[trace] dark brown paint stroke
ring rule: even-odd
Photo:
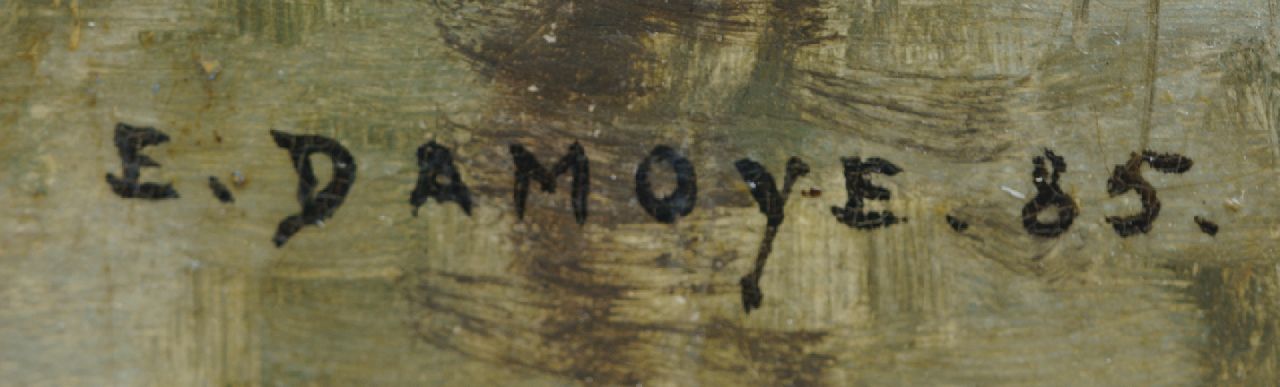
[[[639,206],[628,204],[634,195],[623,184],[647,149],[665,139],[618,124],[591,121],[584,115],[557,115],[552,112],[590,103],[608,111],[653,98],[678,101],[685,98],[662,89],[667,76],[664,52],[657,52],[655,33],[687,41],[722,37],[750,42],[772,22],[775,41],[796,46],[795,15],[773,14],[761,19],[755,12],[764,7],[774,14],[794,5],[812,7],[815,1],[794,2],[736,0],[714,3],[685,0],[615,0],[502,2],[477,6],[457,0],[436,0],[432,4],[450,16],[435,20],[446,44],[472,64],[475,70],[497,81],[502,98],[495,100],[490,124],[470,132],[477,137],[525,144],[534,155],[560,154],[569,139],[583,139],[595,160],[622,160],[591,167],[593,176],[608,180],[592,193],[590,230],[585,230],[564,214],[563,200],[544,200],[548,195],[530,196],[524,221],[508,235],[516,258],[499,277],[486,278],[426,270],[407,275],[402,285],[411,304],[411,322],[420,340],[494,364],[516,365],[593,384],[616,385],[684,377],[684,361],[705,362],[693,368],[732,380],[773,385],[805,385],[819,382],[833,357],[813,351],[827,333],[744,328],[713,317],[694,322],[635,316],[646,308],[665,312],[671,305],[638,306],[633,294],[672,294],[707,303],[732,302],[740,296],[736,282],[711,280],[711,275],[736,257],[668,257],[664,265],[651,260],[618,267],[617,256],[624,247],[598,231],[650,223]],[[746,206],[752,203],[737,190],[720,189],[699,198],[698,206]],[[509,170],[502,175],[470,170],[477,193],[510,179]],[[711,348],[734,348],[743,356],[709,359],[701,358]],[[727,187],[737,183],[737,178],[728,172],[709,177]],[[602,125],[609,129],[601,139],[583,135]],[[717,161],[699,157],[691,159],[699,168]],[[764,80],[768,90],[778,90],[774,81]],[[672,119],[637,115],[628,119]],[[675,343],[697,343],[698,351]],[[494,159],[508,162],[507,154]]]
[[[731,302],[738,297],[738,288],[728,283],[705,283],[713,268],[696,257],[680,268],[665,267],[649,259],[620,267],[612,253],[621,247],[589,238],[570,217],[554,216],[555,209],[529,207],[528,226],[514,230],[509,238],[518,256],[504,275],[480,276],[430,269],[419,269],[403,277],[399,286],[410,303],[409,323],[419,340],[484,362],[526,368],[591,384],[632,385],[687,376],[685,362],[696,361],[699,377],[760,382],[772,385],[811,385],[819,382],[835,357],[815,351],[828,335],[825,331],[785,331],[740,327],[741,323],[713,317],[699,320],[635,317],[649,306],[639,306],[631,294],[675,294],[697,302]],[[704,282],[675,286],[663,280],[657,283],[647,280],[651,277],[684,278]],[[740,356],[703,358],[713,348],[727,348]],[[659,310],[672,306],[650,306]]]
[[[719,4],[687,0],[645,0],[633,1],[599,0],[574,1],[554,0],[492,4],[477,7],[463,0],[436,0],[432,2],[445,16],[435,21],[442,31],[445,43],[477,65],[477,69],[507,83],[516,94],[558,103],[584,98],[603,104],[621,106],[638,97],[652,93],[662,81],[657,70],[664,64],[660,54],[654,51],[651,40],[655,33],[679,33],[679,26],[693,24],[704,25],[730,34],[754,28],[733,16],[746,11],[745,1],[730,1]],[[536,91],[525,92],[531,86],[536,86]]]
[[[1186,291],[1204,314],[1200,321],[1207,326],[1206,341],[1200,349],[1202,359],[1208,368],[1204,374],[1204,382],[1208,385],[1241,386],[1273,384],[1280,375],[1280,322],[1274,316],[1280,312],[1274,301],[1280,292],[1280,281],[1273,265],[1249,263],[1222,266],[1178,265],[1172,268],[1180,277],[1191,280],[1191,285]]]
[[[725,381],[764,382],[770,385],[820,385],[825,374],[823,370],[834,364],[837,356],[816,351],[829,337],[824,331],[782,331],[743,327],[732,321],[717,318],[706,322],[635,322],[610,319],[596,309],[580,310],[577,320],[555,319],[551,323],[529,324],[525,320],[501,316],[516,312],[567,310],[549,299],[537,303],[525,298],[510,300],[479,298],[461,288],[471,290],[502,288],[524,292],[545,291],[545,287],[516,284],[496,277],[477,277],[423,269],[407,277],[401,284],[415,311],[409,324],[418,339],[435,347],[459,353],[481,361],[504,366],[514,366],[600,385],[634,385],[655,380],[688,377],[678,363],[696,361],[700,379]],[[730,352],[733,356],[702,357],[713,348],[717,353]],[[583,304],[575,299],[567,309],[573,309]],[[681,343],[697,343],[692,348]]]

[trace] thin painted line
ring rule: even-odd
[[[1139,149],[1146,150],[1149,146],[1154,101],[1156,92],[1156,80],[1158,60],[1159,20],[1159,0],[1149,0],[1146,13],[1148,25],[1148,38],[1146,48],[1146,56],[1145,81],[1147,92],[1141,123],[1141,132]]]

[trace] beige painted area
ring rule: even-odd
[[[1189,1],[675,0],[668,1],[254,0],[0,1],[0,385],[254,386],[259,385],[1012,385],[1273,385],[1280,377],[1280,216],[1275,167],[1280,163],[1278,3],[1272,0]],[[350,150],[358,164],[356,185],[331,220],[304,229],[280,249],[270,242],[278,221],[299,211],[296,173],[268,133],[270,129],[335,138]],[[820,188],[819,197],[792,195],[762,281],[763,307],[744,314],[737,281],[751,269],[766,223],[732,164],[745,156],[764,164],[779,179],[790,156],[801,157],[814,169],[796,189]],[[515,218],[509,143],[522,142],[548,167],[578,140],[591,158],[590,214],[585,226],[574,223],[565,176],[554,194],[532,192],[524,219]],[[671,145],[694,162],[700,191],[695,211],[671,225],[655,222],[633,198],[636,165],[655,145]],[[1105,187],[1113,167],[1143,148],[1186,155],[1196,163],[1183,175],[1144,170],[1164,206],[1151,232],[1122,239],[1102,219],[1139,210],[1137,194],[1109,197]],[[829,209],[845,202],[841,156],[884,157],[905,169],[899,176],[871,178],[894,195],[871,206],[907,217],[908,222],[868,232],[835,221]],[[1033,237],[1023,230],[1019,211],[1034,193],[1031,158],[1047,147],[1067,159],[1061,185],[1081,209],[1070,230],[1056,238]],[[182,198],[159,201],[122,199],[102,178],[121,169],[111,130],[119,122],[161,129],[172,141],[143,150],[163,167],[143,169],[143,181],[172,182]],[[414,218],[408,199],[417,179],[415,149],[430,139],[450,148],[477,202],[471,215],[432,200]],[[219,204],[206,185],[209,175],[231,184],[235,204]],[[1198,230],[1195,215],[1222,226],[1216,237]],[[963,233],[947,227],[947,214],[971,224]],[[659,173],[658,186],[670,190],[672,177]]]

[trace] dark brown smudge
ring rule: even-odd
[[[730,0],[710,3],[691,0],[598,0],[576,1],[529,0],[479,6],[465,0],[435,0],[432,4],[448,16],[436,20],[446,44],[474,64],[475,69],[499,81],[501,92],[514,98],[496,101],[517,103],[504,109],[554,117],[571,106],[595,104],[606,112],[637,120],[695,114],[683,106],[695,91],[671,84],[675,80],[697,76],[697,69],[681,65],[704,54],[697,51],[670,51],[671,47],[695,47],[691,42],[712,45],[755,45],[755,59],[745,84],[704,102],[725,104],[723,112],[735,116],[766,116],[801,120],[882,143],[919,150],[930,157],[969,162],[994,161],[1011,146],[1008,106],[1017,100],[1013,95],[1028,77],[1000,75],[979,77],[900,72],[895,69],[837,69],[817,63],[802,62],[801,50],[847,38],[826,27],[831,4],[822,0]]]
[[[504,274],[493,277],[478,277],[424,268],[406,277],[402,286],[412,307],[411,322],[421,340],[486,362],[519,366],[594,384],[631,384],[674,376],[715,374],[715,380],[774,385],[810,385],[819,383],[835,357],[817,350],[828,333],[752,329],[715,317],[698,322],[638,318],[631,294],[673,294],[733,304],[739,297],[736,281],[710,282],[713,257],[699,257],[697,262],[657,259],[616,269],[617,245],[598,237],[591,239],[567,212],[567,185],[552,194],[536,192],[529,197],[525,216],[508,236],[517,258]],[[492,121],[470,133],[487,140],[475,141],[498,150],[511,141],[523,144],[545,165],[562,155],[567,144],[581,140],[591,161],[592,185],[587,226],[614,229],[624,225],[653,221],[630,201],[635,165],[652,146],[671,142],[643,131],[606,125],[611,132],[602,138],[584,138],[583,134],[596,124],[580,116],[556,114],[564,105],[590,103],[614,110],[656,96],[655,106],[675,105],[684,90],[661,90],[667,76],[663,54],[655,51],[654,33],[686,40],[708,39],[700,34],[758,35],[755,69],[737,99],[726,99],[734,112],[793,116],[794,105],[777,102],[807,84],[794,85],[798,72],[792,67],[799,49],[823,40],[824,16],[818,0],[725,1],[714,4],[689,0],[647,0],[527,1],[480,5],[462,0],[434,0],[444,16],[435,21],[446,43],[480,71],[496,80],[509,99],[495,101]],[[1007,81],[938,79],[938,83],[975,84],[961,91],[976,95],[955,97],[959,102],[943,101],[938,116],[955,107],[1000,115],[985,87],[1003,88]],[[715,157],[738,153],[720,143],[714,151],[691,155],[699,171],[700,187],[738,187],[742,181],[729,170],[714,170]],[[468,181],[478,193],[504,198],[510,191],[510,170],[468,170]],[[750,197],[736,188],[700,191],[698,212],[706,206],[751,206]],[[510,165],[508,156],[486,150],[471,157],[488,165]],[[981,124],[986,115],[930,119]],[[669,275],[679,271],[688,281],[654,281],[649,275]],[[831,101],[817,101],[829,108],[851,110]],[[631,113],[628,120],[654,119]],[[765,6],[766,18],[751,13]],[[532,112],[533,120],[513,119]],[[701,137],[702,144],[717,143]]]
[[[648,0],[632,1],[598,0],[574,1],[536,0],[478,7],[465,0],[436,0],[432,3],[446,16],[436,20],[448,45],[477,65],[477,69],[507,84],[514,95],[527,97],[551,107],[569,101],[584,99],[603,105],[624,106],[639,97],[655,92],[662,81],[660,77],[664,59],[652,49],[651,38],[658,33],[684,34],[690,24],[706,24],[728,33],[753,29],[751,25],[734,17],[747,9],[744,1],[728,1],[718,4],[688,0]],[[537,86],[537,91],[528,90],[529,86]]]
[[[1231,386],[1268,385],[1280,378],[1280,342],[1277,336],[1280,331],[1280,322],[1274,317],[1278,311],[1274,301],[1280,294],[1280,285],[1274,265],[1245,263],[1218,267],[1198,267],[1188,264],[1172,268],[1183,278],[1191,279],[1192,283],[1188,291],[1204,313],[1202,321],[1208,326],[1207,342],[1202,350],[1203,362],[1211,368],[1205,375],[1205,384]]]
[[[632,273],[650,269],[655,276],[662,271],[682,272],[686,278],[707,278],[688,271],[708,271],[711,265],[674,268],[650,261],[619,269],[611,267],[608,243],[591,246],[571,217],[559,212],[531,208],[525,220],[527,230],[514,232],[511,238],[518,255],[510,269],[514,276],[472,276],[436,270],[419,270],[405,277],[400,285],[411,303],[410,325],[424,342],[494,364],[523,367],[592,384],[633,385],[654,380],[689,377],[690,370],[700,377],[716,374],[713,380],[765,381],[770,385],[811,385],[819,383],[825,369],[834,363],[834,357],[814,350],[826,338],[826,332],[780,331],[743,328],[739,323],[717,318],[702,322],[654,319],[619,313],[624,308],[637,308],[628,295],[632,291],[674,293],[692,298],[705,298],[731,302],[737,298],[737,286],[709,284],[680,289],[646,283]]]
[[[775,0],[770,3],[770,16],[765,33],[757,45],[757,59],[748,84],[742,94],[742,99],[739,103],[737,113],[756,114],[777,114],[786,109],[785,103],[791,80],[796,53],[802,47],[815,44],[823,39],[825,33],[821,25],[827,20],[818,0]]]

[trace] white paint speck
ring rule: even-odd
[[[552,44],[556,43],[557,38],[555,35],[551,34],[545,34],[541,36],[548,44]]]
[[[530,92],[534,92],[535,93],[539,91],[539,88],[536,86],[538,85],[531,85],[526,89]]]
[[[999,188],[1005,192],[1016,198],[1021,199],[1025,199],[1026,195],[1023,193],[1013,189],[1007,186],[1002,186]]]
[[[1239,197],[1234,197],[1228,198],[1225,202],[1225,207],[1233,211],[1238,211],[1244,205],[1242,204],[1243,194]]]

